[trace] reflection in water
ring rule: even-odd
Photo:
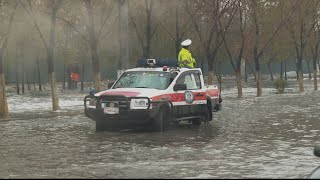
[[[282,95],[272,94],[256,97],[252,96],[239,99],[229,96],[224,97],[223,110],[216,113],[213,120],[209,124],[198,127],[184,124],[162,133],[137,131],[107,132],[95,132],[95,123],[84,116],[81,109],[54,114],[50,113],[25,116],[17,114],[12,119],[0,122],[0,177],[5,178],[301,178],[313,170],[318,164],[318,159],[312,155],[313,146],[318,140],[320,125],[319,121],[320,113],[320,99],[318,93],[306,93],[302,95],[296,94],[286,94]]]

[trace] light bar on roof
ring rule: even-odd
[[[165,66],[172,67],[178,67],[178,60],[173,58],[160,58],[154,59],[142,58],[138,60],[138,62],[137,66],[140,67],[161,67]]]

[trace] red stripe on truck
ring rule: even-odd
[[[165,94],[157,96],[152,97],[153,102],[154,101],[163,100],[168,100],[172,102],[176,102],[185,101],[184,97],[184,93],[175,93],[173,94]],[[194,92],[194,99],[195,101],[200,100],[206,100],[206,93],[204,92]],[[197,96],[197,94],[203,94],[203,96]]]
[[[206,90],[206,91],[209,95],[209,96],[213,97],[214,96],[219,96],[219,90],[217,89],[213,89],[209,90]]]
[[[135,97],[139,95],[140,94],[142,93],[137,92],[123,91],[117,91],[115,92],[106,92],[101,95],[123,95],[127,97]]]

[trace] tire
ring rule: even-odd
[[[318,157],[320,157],[320,144],[318,144],[314,146],[314,155]]]
[[[96,130],[97,132],[106,130],[106,122],[101,120],[96,120]]]
[[[221,104],[217,104],[215,108],[216,111],[218,111],[222,109],[222,105]]]
[[[153,130],[159,132],[161,132],[169,128],[170,123],[171,119],[171,114],[168,107],[163,106],[161,107],[160,107],[156,117],[154,118],[153,125]]]
[[[112,127],[115,126],[109,122],[105,120],[96,120],[96,132],[105,131],[109,131],[116,130],[116,127]]]
[[[207,100],[207,108],[206,115],[205,119],[206,117],[206,122],[211,121],[213,117],[212,109],[212,105],[210,100]]]
[[[192,119],[192,125],[198,126],[201,125],[202,121],[202,119],[200,118],[196,119]]]

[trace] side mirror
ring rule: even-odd
[[[318,144],[314,146],[314,155],[318,157],[320,157],[320,144]]]
[[[175,84],[173,88],[174,91],[187,90],[187,85],[185,84]]]
[[[109,89],[113,86],[114,82],[109,82],[108,85],[108,89]]]

